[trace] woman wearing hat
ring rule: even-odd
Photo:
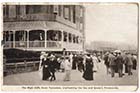
[[[94,66],[93,61],[90,55],[91,54],[87,54],[86,60],[85,63],[85,70],[83,74],[83,78],[86,80],[93,80],[93,64]]]
[[[70,78],[72,65],[69,59],[69,57],[65,57],[64,61],[64,65],[65,73],[64,81],[70,81]]]
[[[44,52],[41,52],[40,60],[39,69],[40,70],[42,70],[42,75],[40,76],[42,76],[42,80],[48,80],[51,75],[49,69],[49,67],[48,67],[50,63],[49,64],[49,59],[46,57],[49,55]],[[42,68],[43,68],[44,69],[42,69]]]

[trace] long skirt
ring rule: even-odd
[[[42,80],[48,80],[51,75],[49,70],[47,66],[46,69],[44,66],[43,69],[43,75]]]
[[[135,59],[133,62],[133,69],[136,70],[137,65],[137,61]]]
[[[83,74],[83,78],[86,80],[93,80],[93,71],[91,70],[92,71],[88,70],[85,70]]]
[[[70,81],[70,77],[71,71],[70,70],[66,70],[65,73],[64,81]]]
[[[95,61],[94,64],[93,71],[96,71],[97,72],[99,68],[98,65],[97,61],[96,63]]]

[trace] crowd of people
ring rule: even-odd
[[[126,74],[124,73],[128,73],[128,75],[132,75],[132,69],[135,69],[136,71],[137,63],[137,57],[134,55],[129,54],[131,53],[125,53],[125,55],[124,56],[121,52],[117,53],[112,52],[108,52],[104,54],[103,58],[100,57],[97,53],[87,54],[80,54],[78,55],[70,53],[69,55],[63,55],[58,57],[54,54],[53,53],[49,53],[41,52],[39,68],[41,78],[43,79],[41,80],[46,80],[53,81],[57,79],[55,73],[56,71],[60,72],[65,73],[63,80],[66,81],[70,81],[71,79],[71,70],[77,70],[80,72],[82,72],[82,77],[86,80],[94,80],[94,73],[96,73],[100,70],[100,66],[99,64],[100,62],[104,62],[105,65],[107,70],[107,74],[111,74],[111,77],[114,77],[116,72],[117,73],[119,74],[119,77],[124,77],[122,76]]]
[[[115,52],[117,53],[113,52],[107,52],[104,57],[104,62],[106,66],[107,70],[107,74],[111,73],[111,76],[114,77],[116,72],[117,73],[119,74],[119,77],[124,77],[122,76],[126,74],[124,73],[128,73],[128,75],[132,75],[133,74],[132,72],[133,68],[135,71],[137,68],[137,56],[133,54],[127,53]]]

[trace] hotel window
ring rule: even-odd
[[[67,42],[67,36],[68,38],[67,32],[63,32],[63,35],[64,39],[63,37],[64,42]]]
[[[69,33],[69,42],[72,42],[72,35],[73,34]]]
[[[9,6],[7,5],[3,5],[3,13],[4,17],[8,17],[9,13]]]
[[[4,31],[3,36],[3,40],[6,41],[13,41],[13,31]]]
[[[59,5],[58,8],[58,15],[61,16],[61,15],[62,7],[61,9],[62,5]]]
[[[70,7],[67,5],[65,5],[64,8],[64,18],[70,20]]]
[[[77,7],[73,6],[73,23],[76,23],[76,8]]]
[[[15,34],[15,41],[26,41],[27,39],[27,31],[21,30],[20,31],[16,31]]]
[[[20,15],[20,5],[16,5],[16,15]]]
[[[58,5],[54,5],[53,8],[53,14],[57,14],[56,15],[58,14],[58,9],[59,9]]]
[[[73,36],[73,43],[76,43],[76,39],[74,33]]]
[[[41,11],[41,5],[34,5],[33,8],[33,13],[40,13]]]
[[[57,30],[48,30],[47,33],[47,40],[50,41],[61,41],[62,40],[62,36],[61,31]]]
[[[76,36],[76,43],[79,43],[79,36]]]
[[[41,11],[41,5],[27,5],[26,8],[26,14],[27,14],[40,13]]]
[[[32,30],[30,31],[29,32],[29,40],[32,41],[38,40],[41,41],[45,40],[44,37],[45,39],[45,34],[44,30]]]

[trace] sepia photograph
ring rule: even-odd
[[[138,72],[139,68],[138,54],[139,14],[139,5],[136,3],[125,2],[123,3],[98,3],[95,2],[91,3],[45,3],[41,4],[35,3],[2,3],[3,19],[2,35],[3,37],[2,43],[3,51],[3,86],[58,86],[104,86],[104,88],[108,88],[105,86],[135,86],[135,89],[127,89],[135,91],[138,88],[139,76]],[[93,87],[94,89],[97,87]]]

